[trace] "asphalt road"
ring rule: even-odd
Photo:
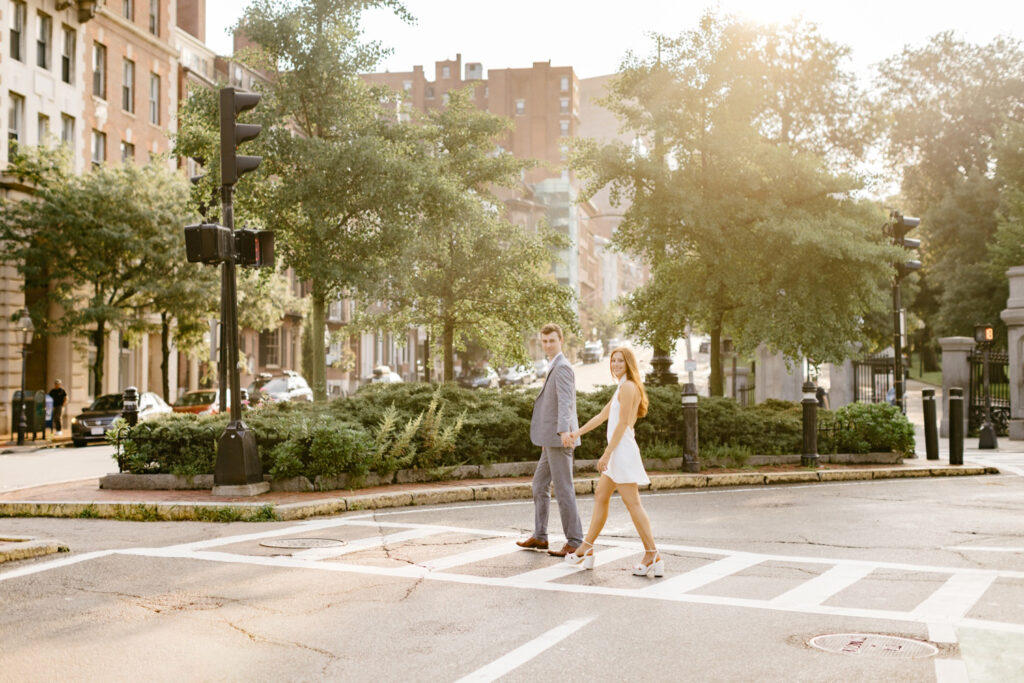
[[[111,472],[117,472],[117,464],[113,457],[114,447],[104,443],[80,448],[61,447],[45,448],[35,451],[0,454],[0,491],[6,491],[34,486],[97,478]]]
[[[0,680],[457,680],[934,681],[1009,681],[1024,678],[1024,475],[899,480],[672,492],[643,496],[668,567],[664,579],[633,577],[628,568],[640,558],[637,537],[620,501],[615,499],[594,571],[573,570],[544,554],[519,550],[511,543],[532,525],[532,501],[514,501],[356,513],[298,523],[226,524],[117,522],[104,520],[1,519],[0,532],[58,537],[73,548],[69,556],[28,561],[0,568]],[[301,550],[260,545],[288,539],[343,541],[344,545]],[[812,637],[855,633],[835,640],[847,655],[810,647]],[[1023,465],[1021,456],[990,454],[991,458]],[[559,540],[557,514],[552,514],[552,541]],[[589,519],[590,497],[581,499],[581,513]]]

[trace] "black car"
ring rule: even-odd
[[[71,420],[72,443],[76,447],[81,447],[92,441],[105,441],[105,434],[115,419],[122,416],[123,406],[123,394],[118,393],[98,396],[89,407]],[[144,392],[139,395],[138,404],[138,420],[143,421],[156,415],[173,413],[173,409],[157,394],[150,392]]]
[[[590,341],[585,344],[582,354],[582,359],[584,363],[592,363],[600,361],[604,354],[604,349],[602,343],[599,341]]]

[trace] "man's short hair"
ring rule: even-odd
[[[56,379],[55,382],[56,385],[61,385],[62,383],[60,379]]]
[[[564,339],[562,328],[558,325],[554,323],[547,323],[542,327],[541,332],[542,335],[545,335],[553,333],[557,334],[557,335],[560,340]]]

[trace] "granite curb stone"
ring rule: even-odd
[[[384,492],[327,498],[305,502],[281,503],[259,502],[122,502],[0,501],[0,516],[87,517],[163,521],[191,520],[196,521],[289,521],[350,511],[477,501],[528,499],[533,496],[530,482],[448,486],[409,491]],[[853,470],[824,470],[791,472],[700,474],[651,474],[651,485],[641,488],[659,491],[693,488],[883,479],[914,477],[984,475],[1000,473],[996,467],[964,465],[955,467],[869,468]],[[578,495],[593,493],[596,477],[574,479],[574,486]]]

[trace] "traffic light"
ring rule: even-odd
[[[197,262],[212,265],[233,259],[234,248],[231,230],[221,225],[206,223],[185,226],[186,254],[188,262]]]
[[[975,341],[979,344],[991,344],[994,340],[994,329],[992,325],[986,324],[977,324],[975,327]]]
[[[243,142],[254,139],[261,131],[261,126],[256,124],[242,124],[236,122],[238,114],[253,108],[260,102],[261,96],[255,93],[237,92],[231,87],[220,89],[221,175],[221,185],[234,185],[240,176],[256,169],[262,161],[262,157],[237,155],[237,146]]]
[[[274,258],[273,250],[274,244],[274,232],[265,230],[257,231],[244,227],[234,232],[236,264],[243,266],[262,267],[273,266]]]
[[[903,215],[897,211],[891,211],[890,216],[890,228],[893,244],[909,250],[918,250],[921,245],[921,240],[904,236],[909,232],[920,225],[920,218]],[[914,259],[909,259],[904,262],[896,264],[897,274],[901,278],[921,268],[921,261]]]

